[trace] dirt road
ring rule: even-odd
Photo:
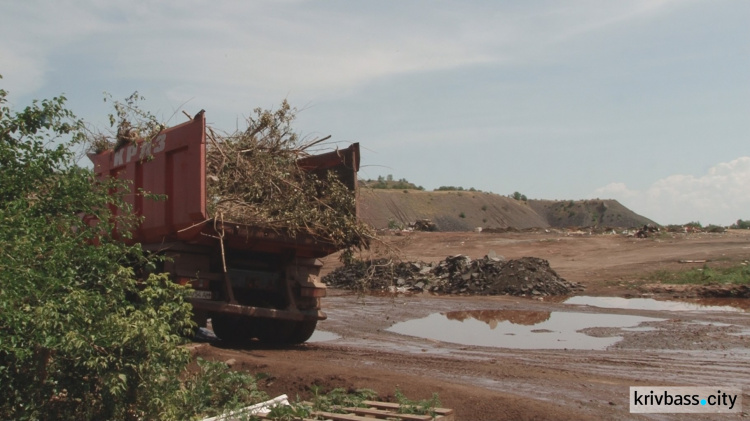
[[[537,300],[524,297],[484,297],[416,295],[360,296],[347,291],[331,290],[323,305],[330,318],[320,323],[312,341],[297,347],[230,349],[204,343],[195,347],[195,353],[205,358],[234,361],[234,369],[271,374],[263,385],[270,394],[309,397],[311,384],[329,390],[335,387],[375,389],[383,400],[391,398],[397,388],[412,399],[425,399],[438,392],[443,406],[455,409],[458,420],[604,419],[685,419],[677,415],[629,413],[628,386],[671,385],[743,388],[745,417],[750,410],[750,299],[726,300],[671,299],[675,296],[690,296],[690,292],[651,293],[649,274],[657,270],[676,270],[699,267],[704,263],[679,263],[683,261],[704,261],[713,266],[736,264],[750,259],[750,233],[735,231],[723,234],[666,235],[640,240],[619,235],[595,235],[548,232],[492,234],[472,233],[421,233],[387,238],[407,260],[439,261],[449,255],[464,254],[476,259],[492,251],[509,259],[529,256],[545,258],[563,278],[586,285],[583,296]],[[703,416],[699,414],[689,419],[741,419],[742,414]],[[618,297],[647,297],[630,301]],[[337,263],[330,259],[328,270]]]

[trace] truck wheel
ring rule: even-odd
[[[317,324],[317,320],[305,320],[307,321],[295,322],[294,327],[291,335],[290,336],[290,343],[298,344],[303,343],[309,339],[315,331]]]
[[[317,320],[294,322],[280,320],[266,319],[263,322],[259,331],[258,337],[262,342],[278,344],[299,344],[304,342],[310,338],[315,330],[317,324]]]
[[[247,321],[240,318],[222,315],[214,315],[212,318],[212,325],[214,333],[223,341],[230,344],[239,344],[246,343],[251,340],[250,327]]]

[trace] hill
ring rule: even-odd
[[[655,222],[633,212],[614,200],[553,201],[549,200],[535,200],[521,201],[492,193],[465,191],[434,191],[370,189],[364,188],[360,190],[359,207],[360,217],[377,229],[403,227],[420,219],[430,219],[436,224],[439,231],[471,231],[478,227],[496,229],[560,228],[574,226],[638,227]]]
[[[532,200],[528,201],[530,207],[534,210],[553,227],[587,226],[612,227],[640,227],[647,224],[658,225],[653,221],[630,210],[615,200],[604,200],[596,199],[574,201]]]

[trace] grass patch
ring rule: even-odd
[[[712,268],[705,265],[702,268],[683,271],[670,271],[662,270],[654,272],[649,278],[649,280],[667,284],[694,284],[698,285],[717,284],[729,284],[746,285],[750,284],[750,267],[746,265],[741,265],[723,268]]]
[[[395,394],[396,399],[401,406],[399,412],[403,414],[429,415],[435,418],[437,415],[435,408],[440,407],[441,403],[438,394],[434,392],[430,399],[420,400],[411,400],[402,394],[399,389],[396,389]]]

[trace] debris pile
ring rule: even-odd
[[[651,234],[658,233],[660,232],[659,228],[650,224],[646,224],[648,225],[645,225],[640,229],[635,232],[635,237],[640,238],[647,238],[651,236]]]
[[[501,258],[486,256],[480,259],[473,260],[464,255],[455,255],[437,263],[413,262],[395,262],[385,259],[365,261],[357,260],[352,263],[339,268],[322,278],[331,287],[360,290],[401,291],[425,291],[441,294],[539,296],[566,295],[583,288],[578,284],[569,282],[559,276],[543,258],[527,257],[507,261]]]
[[[409,225],[409,228],[414,231],[422,231],[433,232],[438,230],[436,224],[429,219],[420,219]]]
[[[296,117],[296,110],[285,101],[277,111],[254,110],[255,115],[247,118],[248,128],[228,135],[218,135],[210,127],[207,135],[209,142],[206,152],[208,209],[211,216],[222,216],[227,220],[282,230],[292,235],[300,232],[337,245],[341,248],[365,245],[372,236],[370,228],[356,218],[355,196],[333,171],[323,174],[308,172],[299,165],[299,159],[306,157],[311,147],[320,147],[325,138],[303,144],[290,126]]]
[[[300,233],[337,246],[341,249],[352,247],[365,247],[374,235],[370,227],[357,219],[354,192],[332,171],[325,173],[309,171],[300,164],[301,159],[329,148],[324,142],[330,137],[308,141],[300,139],[292,127],[297,111],[284,100],[277,110],[255,109],[247,119],[247,128],[231,133],[221,133],[207,126],[206,167],[207,208],[209,216],[217,220],[251,225],[281,231],[293,237]],[[155,116],[139,107],[138,102],[142,98],[137,93],[123,101],[113,101],[115,113],[110,115],[110,123],[116,131],[92,133],[90,141],[91,152],[98,153],[108,149],[118,149],[136,142],[150,142],[166,127],[157,121]],[[193,119],[203,117],[200,111]]]

